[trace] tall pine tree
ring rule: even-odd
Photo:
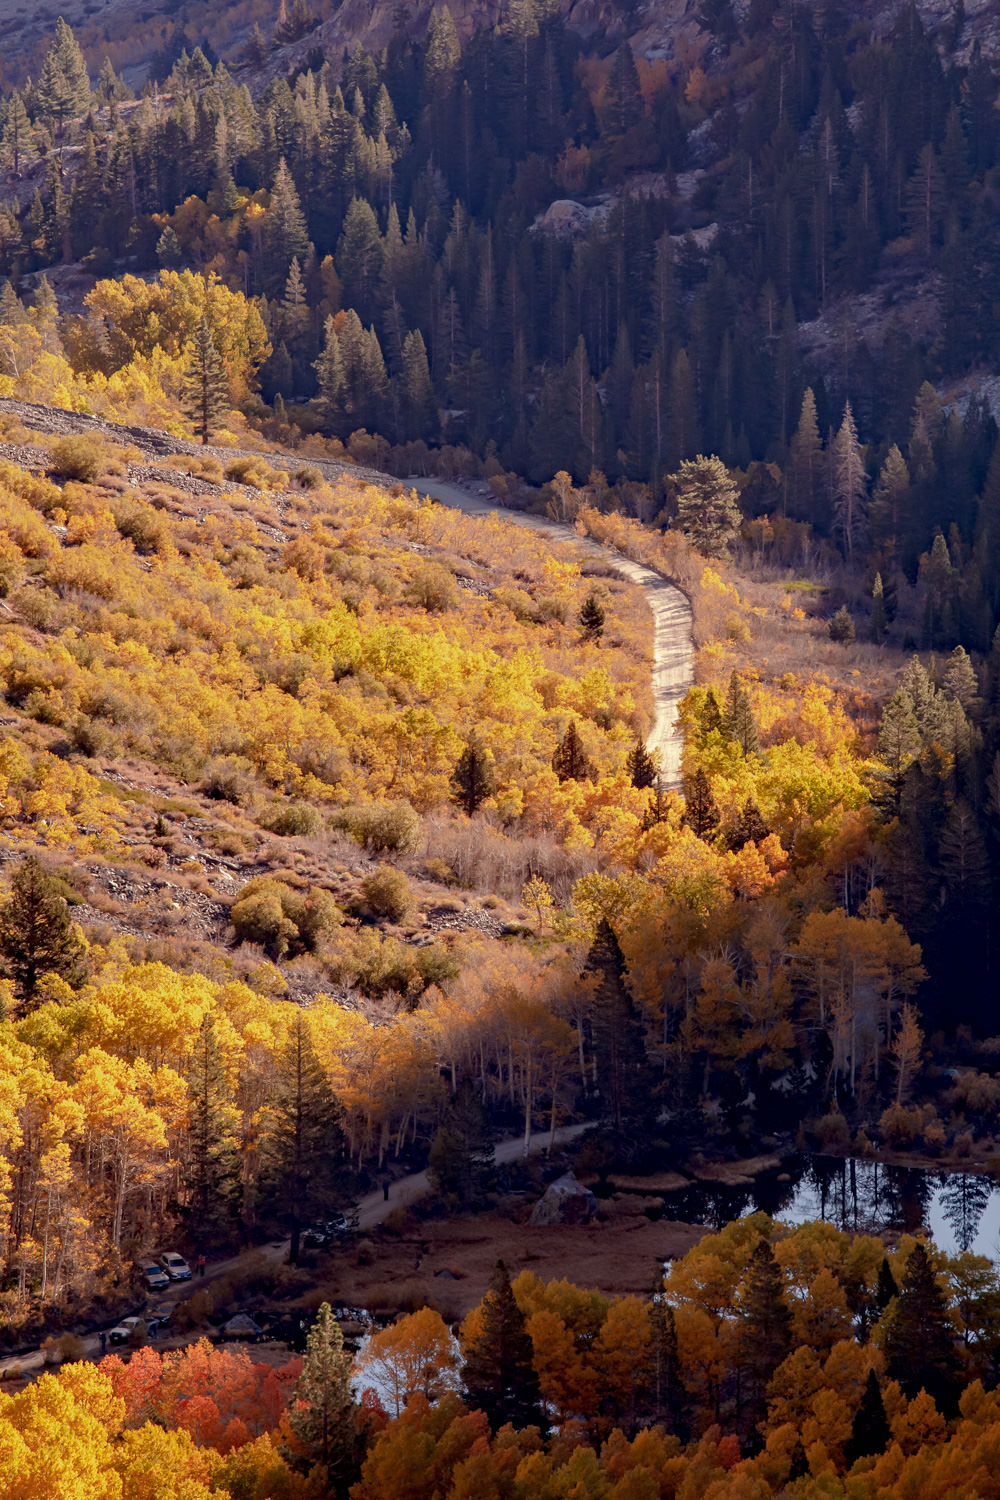
[[[204,445],[208,443],[212,432],[230,406],[229,388],[225,369],[207,318],[203,316],[189,352],[189,367],[185,380],[184,397],[185,411],[195,425],[195,431]]]
[[[198,1245],[207,1246],[231,1243],[240,1206],[240,1187],[236,1140],[237,1118],[226,1077],[212,1013],[206,1012],[201,1024],[188,1071],[189,1119],[185,1181],[188,1196],[187,1219],[190,1236]]]
[[[280,1061],[275,1090],[268,1108],[262,1143],[263,1170],[261,1183],[264,1214],[288,1230],[290,1237],[290,1260],[294,1265],[299,1257],[301,1229],[324,1212],[344,1208],[348,1201],[346,1152],[341,1106],[317,1057],[307,1016],[299,1011]]]
[[[322,1303],[308,1337],[301,1373],[296,1383],[286,1413],[288,1437],[282,1444],[284,1454],[295,1466],[309,1474],[324,1495],[345,1498],[358,1475],[362,1451],[358,1422],[358,1410],[351,1392],[352,1355],[344,1348],[342,1333],[328,1302]]]
[[[532,1341],[526,1330],[525,1319],[515,1300],[509,1276],[503,1261],[498,1260],[481,1306],[479,1324],[475,1333],[464,1341],[462,1377],[469,1406],[484,1411],[494,1432],[508,1422],[517,1430],[529,1426],[545,1426],[538,1379],[534,1366]]]

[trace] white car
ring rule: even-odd
[[[113,1344],[122,1344],[127,1342],[135,1329],[144,1320],[137,1316],[130,1316],[125,1318],[115,1327],[111,1329],[108,1335],[109,1342]]]
[[[141,1272],[148,1290],[153,1291],[160,1291],[168,1287],[170,1283],[170,1279],[165,1271],[158,1265],[154,1263],[149,1263],[141,1266]]]
[[[159,1256],[158,1263],[171,1281],[180,1281],[190,1279],[192,1275],[191,1269],[187,1262],[177,1252],[165,1252]]]

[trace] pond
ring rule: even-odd
[[[867,1160],[818,1156],[795,1156],[784,1161],[779,1169],[759,1175],[752,1184],[734,1186],[702,1181],[664,1197],[665,1216],[718,1229],[731,1219],[760,1210],[794,1225],[820,1218],[853,1233],[892,1235],[926,1229],[940,1248],[951,1254],[968,1250],[1000,1262],[1000,1186],[991,1176],[886,1165]]]

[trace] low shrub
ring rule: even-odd
[[[822,1116],[816,1126],[821,1150],[829,1152],[848,1151],[851,1143],[851,1133],[847,1120],[838,1110]]]
[[[880,1118],[879,1127],[883,1137],[890,1146],[898,1148],[911,1145],[922,1136],[924,1127],[923,1115],[920,1109],[915,1107],[909,1108],[894,1103],[884,1111]]]
[[[167,544],[168,532],[165,520],[152,506],[130,499],[124,499],[113,506],[113,513],[117,530],[125,538],[132,541],[136,551],[143,557],[163,552]]]
[[[365,905],[373,914],[395,922],[402,922],[413,908],[414,899],[409,880],[403,872],[383,863],[361,883],[360,893]]]
[[[318,832],[322,826],[322,818],[316,809],[305,803],[290,801],[285,801],[272,806],[259,820],[262,827],[275,834],[286,837],[297,836],[309,836]]]
[[[260,490],[279,489],[287,486],[289,479],[287,472],[274,469],[263,457],[247,455],[235,457],[227,463],[224,473],[226,479]]]
[[[238,756],[225,756],[212,759],[206,766],[198,789],[210,798],[227,801],[235,805],[243,805],[249,800],[254,788],[254,782],[250,762]]]
[[[60,478],[92,483],[105,474],[125,474],[125,466],[117,455],[116,449],[104,438],[96,434],[73,434],[58,438],[51,449],[50,471]]]
[[[222,465],[214,455],[191,455],[181,454],[172,456],[169,461],[169,467],[186,472],[214,483],[221,483],[224,477]]]
[[[325,483],[323,473],[316,467],[312,465],[301,465],[294,475],[295,483],[301,488],[307,490],[317,490]]]
[[[432,562],[423,562],[417,568],[406,591],[406,598],[429,612],[442,612],[454,607],[458,601],[458,588],[454,575],[439,564]]]
[[[345,831],[361,846],[373,853],[403,853],[415,848],[419,840],[422,820],[411,805],[403,800],[389,802],[366,804],[343,810],[330,819],[330,827]]]
[[[231,911],[231,919],[238,942],[258,943],[272,959],[314,951],[341,926],[342,912],[328,891],[314,887],[303,893],[270,876],[254,878],[243,887]]]

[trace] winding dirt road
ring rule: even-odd
[[[526,513],[506,509],[464,487],[449,482],[412,477],[405,481],[420,495],[426,495],[473,516],[493,514],[530,529],[543,532],[609,564],[619,575],[642,587],[654,619],[652,686],[655,718],[646,747],[658,753],[665,789],[681,788],[681,756],[683,741],[677,722],[678,704],[693,680],[692,608],[684,594],[661,574],[577,533],[569,526]]]

